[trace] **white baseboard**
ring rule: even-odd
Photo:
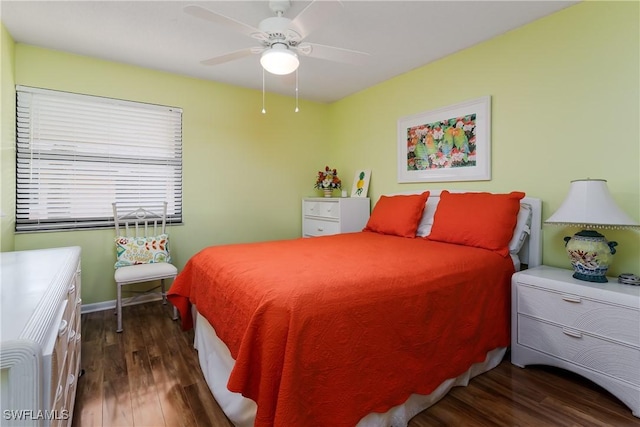
[[[89,313],[111,309],[114,310],[116,305],[116,300],[112,300],[103,302],[88,304],[82,304],[81,311],[82,314]],[[135,297],[123,298],[122,303],[123,306],[140,304],[149,302],[153,301],[157,301],[161,300],[161,296],[158,293],[154,294],[142,295]]]

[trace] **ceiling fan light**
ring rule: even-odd
[[[299,60],[296,53],[283,46],[276,45],[262,53],[260,61],[261,64],[265,70],[273,74],[282,75],[290,74],[298,68],[299,64]]]

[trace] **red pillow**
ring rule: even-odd
[[[395,235],[403,237],[415,238],[417,228],[421,218],[430,191],[426,191],[421,194],[409,195],[381,196],[374,208],[366,226],[363,231],[370,231],[382,234]]]
[[[522,192],[512,192],[508,194],[476,193],[450,193],[445,190],[441,192],[439,203],[434,216],[434,221],[431,232],[427,238],[430,240],[457,244],[488,249],[496,252],[506,257],[509,253],[509,243],[512,237],[520,207],[520,201],[526,194]]]

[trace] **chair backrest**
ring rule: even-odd
[[[117,203],[112,203],[114,217],[116,236],[139,237],[155,236],[166,232],[167,201],[160,204],[146,206],[134,207]]]

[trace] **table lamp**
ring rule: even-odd
[[[559,209],[544,222],[550,224],[583,227],[584,229],[573,236],[564,238],[566,249],[574,270],[573,277],[580,280],[602,283],[607,282],[606,273],[616,251],[617,242],[608,242],[603,235],[592,228],[616,229],[633,228],[640,227],[639,223],[631,218],[617,206],[609,191],[605,180],[599,179],[584,179],[571,181],[569,192]]]

